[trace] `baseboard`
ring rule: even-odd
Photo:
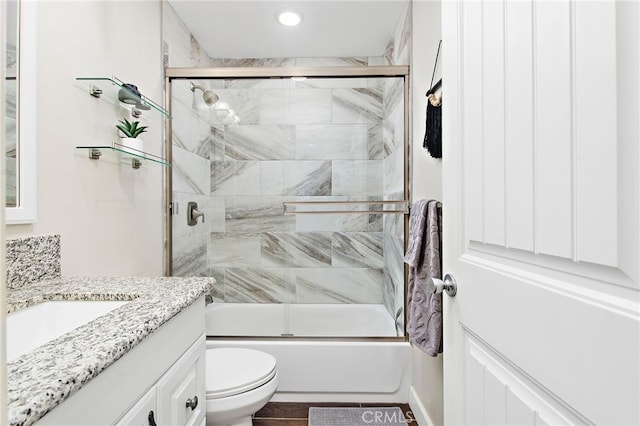
[[[418,426],[435,426],[426,409],[420,400],[413,386],[411,385],[409,393],[409,405],[411,409],[414,418],[417,422]]]

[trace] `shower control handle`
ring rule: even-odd
[[[188,226],[195,226],[198,222],[197,223],[198,218],[202,217],[202,221],[204,224],[205,218],[204,213],[198,210],[198,206],[196,202],[188,202],[187,207],[187,222]]]
[[[444,290],[450,297],[454,297],[457,293],[457,284],[455,279],[453,275],[448,273],[444,277],[444,281],[436,278],[430,278],[431,283],[434,287],[433,293],[436,294],[442,293]]]

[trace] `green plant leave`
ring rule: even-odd
[[[130,122],[126,118],[118,122],[122,123],[115,126],[126,136],[131,138],[135,138],[141,134],[147,131],[148,126],[142,126],[138,127],[139,125],[139,121]]]

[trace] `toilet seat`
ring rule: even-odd
[[[207,367],[206,378],[206,396],[208,400],[228,397],[250,391],[259,387],[272,380],[276,374],[276,359],[271,355],[257,350],[238,348],[218,348],[206,350],[206,363]]]

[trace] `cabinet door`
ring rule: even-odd
[[[180,426],[185,425],[200,425],[205,418],[206,410],[205,375],[205,360],[206,342],[203,334],[170,369],[157,384],[158,412],[158,425]]]
[[[157,402],[156,395],[156,388],[152,387],[116,424],[116,426],[155,426],[157,417],[156,402]]]

